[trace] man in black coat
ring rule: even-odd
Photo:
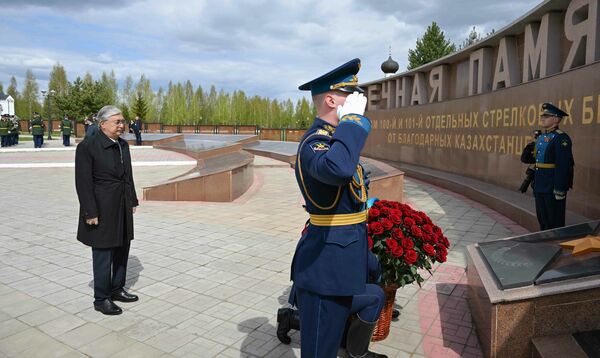
[[[123,312],[113,301],[129,302],[137,301],[138,297],[124,291],[130,242],[133,238],[133,215],[138,205],[132,174],[130,151],[127,142],[119,137],[125,128],[125,120],[119,109],[114,106],[104,106],[98,113],[98,131],[96,135],[86,137],[76,148],[75,169],[76,189],[80,204],[80,212],[77,239],[84,244],[92,247],[94,283],[94,308],[104,314],[113,315]]]

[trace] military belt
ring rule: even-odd
[[[537,163],[535,164],[536,168],[548,169],[552,169],[556,167],[557,166],[553,163]]]
[[[41,125],[34,125],[31,127],[41,127]]]
[[[317,226],[339,226],[356,224],[361,223],[367,221],[369,211],[365,210],[357,213],[345,214],[334,214],[324,215],[314,214],[310,214],[310,224]]]

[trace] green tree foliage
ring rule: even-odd
[[[25,76],[25,85],[21,95],[15,101],[15,111],[17,115],[22,118],[32,118],[31,116],[34,111],[42,112],[42,108],[38,100],[40,93],[39,86],[35,77],[32,70],[28,69]],[[49,115],[45,111],[42,115]]]
[[[156,93],[152,88],[150,80],[143,74],[135,84],[131,76],[126,78],[121,89],[119,89],[114,71],[102,73],[99,79],[95,80],[89,72],[69,83],[64,67],[57,63],[50,72],[49,88],[57,92],[51,97],[52,102],[51,106],[54,120],[65,114],[80,121],[99,110],[103,105],[114,104],[118,106],[127,120],[137,115],[146,121],[166,124],[233,125],[257,125],[261,127],[284,128],[306,128],[315,116],[316,110],[309,100],[302,98],[295,104],[291,99],[283,100],[271,99],[258,96],[248,96],[243,90],[237,90],[232,93],[218,90],[213,84],[207,92],[199,85],[195,88],[190,80],[180,83],[169,83],[166,88],[160,87]],[[16,78],[12,77],[6,92],[15,98],[18,115],[29,119],[29,112],[38,111],[46,118],[47,112],[43,111],[39,101],[39,89],[33,73],[29,69],[23,93],[18,92]],[[47,99],[43,99],[45,109],[47,109]]]
[[[470,46],[480,41],[481,40],[481,36],[476,30],[475,26],[473,26],[470,32],[467,37],[459,47],[459,50]]]
[[[57,95],[64,95],[68,94],[68,87],[69,85],[66,72],[63,66],[58,63],[54,65],[50,73],[49,80],[48,89],[55,91]]]
[[[15,101],[18,99],[19,95],[16,78],[13,76],[11,76],[9,87],[7,89],[7,94],[11,96]]]
[[[0,82],[0,92],[3,93],[4,93],[4,87],[2,82]]]
[[[103,90],[107,99],[109,100],[108,104],[118,105],[118,86],[116,78],[114,71],[111,71],[110,75],[105,72],[102,73],[100,82],[101,82]]]
[[[135,92],[131,93],[129,98],[128,105],[131,107],[133,103],[140,94],[143,98],[144,102],[147,106],[147,110],[144,118],[153,118],[153,119],[157,117],[157,109],[154,105],[155,99],[155,94],[152,89],[150,80],[142,73],[139,80],[135,86]]]
[[[433,22],[427,29],[422,38],[417,39],[415,50],[409,48],[408,59],[408,69],[410,70],[433,61],[450,54],[456,51],[456,46],[449,41],[439,27],[436,22]]]
[[[138,93],[131,107],[132,115],[137,116],[142,119],[145,119],[148,112],[148,106],[144,97],[141,92],[138,92]]]
[[[111,89],[106,87],[102,81],[94,81],[90,74],[86,74],[83,80],[78,76],[74,82],[69,83],[68,95],[56,95],[54,101],[61,113],[65,113],[71,117],[81,121],[86,117],[96,112],[105,105],[114,103],[112,95],[113,93]]]

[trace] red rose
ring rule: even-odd
[[[400,240],[405,237],[404,236],[403,231],[399,228],[393,228],[392,231],[392,235],[396,240]]]
[[[414,226],[416,224],[415,220],[410,217],[404,217],[404,222],[405,226],[410,227]]]
[[[397,225],[401,223],[402,221],[401,217],[398,215],[391,213],[389,217],[392,222]]]
[[[374,219],[380,216],[380,211],[376,208],[371,208],[369,211],[369,218]]]
[[[382,218],[384,219],[381,219],[381,224],[385,230],[391,230],[393,226],[393,222],[386,218]]]
[[[418,224],[422,224],[424,221],[422,217],[417,213],[419,212],[415,212],[415,213],[411,215],[411,216],[416,223]]]
[[[435,248],[436,252],[445,254],[444,255],[444,256],[447,255],[447,250],[445,246],[439,244],[435,246]]]
[[[424,224],[426,225],[422,225],[424,226],[422,227],[425,232],[431,235],[435,234],[434,233],[434,231],[432,225],[428,224]]]
[[[432,244],[436,244],[437,242],[435,236],[424,233],[423,236],[423,241],[425,241]]]
[[[389,250],[389,251],[393,251],[394,249],[398,247],[398,242],[392,238],[386,238],[385,241],[386,245]]]
[[[370,251],[373,247],[373,241],[371,236],[368,236],[368,247]]]
[[[383,233],[384,231],[384,229],[381,223],[379,222],[374,222],[370,224],[369,225],[369,231],[375,235],[379,235]]]
[[[416,225],[415,225],[411,227],[411,231],[412,235],[418,238],[422,238],[423,237],[423,233],[421,229]]]
[[[387,207],[383,207],[381,208],[381,212],[384,216],[388,217],[390,213],[390,209]]]
[[[427,255],[431,257],[435,256],[436,253],[434,247],[431,245],[426,243],[426,244],[423,245],[423,250]]]
[[[441,236],[441,238],[439,240],[440,243],[447,248],[451,247],[450,246],[450,243],[446,236]]]
[[[402,211],[396,208],[390,211],[390,215],[396,215],[400,217],[404,216],[403,215]]]
[[[404,249],[413,249],[414,245],[414,242],[409,238],[404,238],[401,240],[401,244]]]
[[[401,246],[397,246],[396,248],[392,250],[392,255],[397,258],[402,257],[404,252],[403,248]]]
[[[437,252],[436,257],[435,256],[436,261],[440,262],[441,263],[446,262],[447,258],[447,254],[445,254],[441,252]]]
[[[418,256],[415,250],[406,250],[404,254],[404,260],[407,264],[411,265],[415,263],[417,260]]]

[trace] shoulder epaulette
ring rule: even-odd
[[[329,133],[327,130],[322,129],[318,129],[315,133],[315,134],[320,135],[324,135],[330,137],[331,137],[330,131]]]

